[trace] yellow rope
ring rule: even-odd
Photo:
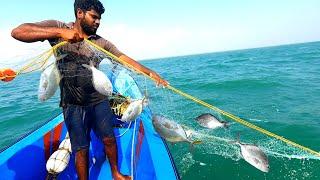
[[[85,39],[85,43],[86,42],[95,48],[103,52],[111,57],[115,60],[122,64],[128,68],[134,70],[138,73],[140,73],[149,78],[152,80],[155,80],[152,78],[147,74],[141,71],[130,64],[128,62],[124,61],[116,56],[109,52],[103,48],[94,43],[89,40]]]
[[[311,149],[296,143],[285,138],[281,136],[275,134],[271,132],[259,127],[244,120],[230,113],[224,111],[218,108],[203,101],[196,98],[177,89],[169,85],[167,88],[180,95],[206,107],[222,114],[230,118],[239,123],[257,131],[264,134],[282,141],[293,146],[301,149],[312,154],[320,157],[320,153],[315,151]]]
[[[47,51],[38,56],[39,57],[34,58],[34,60],[27,65],[25,66],[20,70],[19,70],[17,74],[20,74],[20,72],[29,68],[33,66],[35,62],[36,61],[40,58],[44,57],[44,60],[40,61],[42,62],[42,65],[38,68],[34,70],[28,72],[32,72],[39,69],[43,67],[51,56],[55,53],[58,48],[66,44],[68,42],[64,41],[62,42],[61,42],[57,44],[51,48]]]
[[[309,148],[296,143],[276,134],[273,133],[255,125],[248,122],[232,114],[222,110],[201,100],[194,97],[175,88],[168,84],[167,88],[180,95],[197,103],[206,107],[222,114],[243,125],[248,127],[261,133],[279,140],[310,153],[316,156],[320,157],[320,153]],[[139,73],[140,73],[154,81],[155,80],[145,73],[126,62],[109,52],[92,42],[86,39],[84,41],[91,45],[95,48],[103,52],[119,62],[120,63],[129,68],[134,70]],[[68,42],[62,42],[53,47],[48,51],[43,54],[45,54],[49,52],[53,52],[44,60],[46,61],[52,54],[55,50],[61,46],[62,46]]]
[[[39,59],[42,59],[43,56],[47,55],[47,59],[48,58],[52,55],[51,51],[52,53],[53,48],[50,48],[49,50],[43,53],[36,57],[32,58],[28,64],[24,65],[21,69],[17,71],[17,74],[23,74],[22,72],[32,67],[32,66],[41,62],[44,62],[42,61],[41,61],[37,63],[35,62]],[[45,59],[46,61],[46,58]]]
[[[199,99],[196,98],[173,87],[170,85],[168,85],[167,88],[180,95],[197,103],[206,107],[222,114],[228,117],[241,124],[259,132],[268,136],[275,138],[288,144],[301,149],[312,154],[320,157],[320,153],[313,150],[309,148],[296,143],[276,134],[273,133],[257,126],[246,121],[230,113],[224,111]],[[105,53],[124,65],[131,69],[133,69],[138,72],[151,79],[154,80],[146,74],[147,73],[142,72],[126,62],[115,56],[111,53],[107,51],[99,46],[88,40],[84,40],[88,43],[97,49]]]

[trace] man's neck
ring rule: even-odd
[[[76,20],[73,26],[73,29],[77,31],[78,32],[81,37],[82,35],[82,37],[87,39],[89,37],[83,30],[81,26],[79,21]]]

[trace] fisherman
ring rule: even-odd
[[[158,74],[142,65],[118,50],[112,43],[96,34],[96,32],[100,24],[101,16],[105,10],[102,3],[98,0],[75,0],[74,4],[75,22],[70,23],[66,23],[54,20],[48,20],[36,23],[25,23],[12,30],[12,37],[20,41],[31,43],[32,42],[48,40],[51,46],[53,46],[63,41],[68,41],[69,43],[59,48],[57,52],[61,54],[68,54],[57,62],[57,67],[61,75],[60,87],[61,95],[60,105],[63,109],[64,118],[70,137],[72,146],[72,150],[75,155],[75,163],[77,172],[79,179],[88,179],[88,151],[90,140],[90,130],[91,128],[104,144],[106,154],[109,160],[114,179],[131,179],[131,177],[123,175],[119,171],[117,163],[118,160],[116,140],[112,128],[112,115],[110,106],[108,102],[108,97],[97,92],[94,88],[91,80],[92,76],[91,71],[81,65],[84,64],[90,64],[94,55],[88,46],[83,40],[88,39],[113,54],[140,71],[148,75],[157,83],[164,86],[168,86],[168,82],[161,78]],[[97,60],[93,62],[96,68],[101,62]]]

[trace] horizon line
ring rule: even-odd
[[[152,58],[137,60],[140,61],[149,61],[165,59],[170,58],[184,57],[189,56],[194,56],[208,54],[218,53],[222,53],[236,51],[241,51],[257,49],[270,48],[278,47],[282,46],[297,45],[302,44],[315,43],[320,42],[320,40],[317,40],[315,41],[298,42],[290,43],[279,44],[271,45],[261,46],[255,47],[241,48],[237,49],[233,49],[217,51],[203,52],[192,54],[186,54],[180,55],[168,56]]]

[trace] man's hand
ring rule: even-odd
[[[61,29],[60,36],[62,38],[66,41],[73,43],[81,41],[84,39],[78,32],[72,29]]]
[[[33,23],[24,23],[13,29],[11,33],[12,37],[13,37],[18,40],[24,42],[29,42],[43,41],[49,39],[63,38],[63,40],[73,43],[74,42],[78,42],[83,40],[84,38],[75,30],[71,29],[67,29],[55,27],[41,25]]]
[[[159,74],[158,76],[158,74],[154,72],[150,72],[149,74],[150,78],[151,78],[155,81],[157,85],[161,85],[165,87],[167,87],[169,84],[169,82],[161,78]]]

